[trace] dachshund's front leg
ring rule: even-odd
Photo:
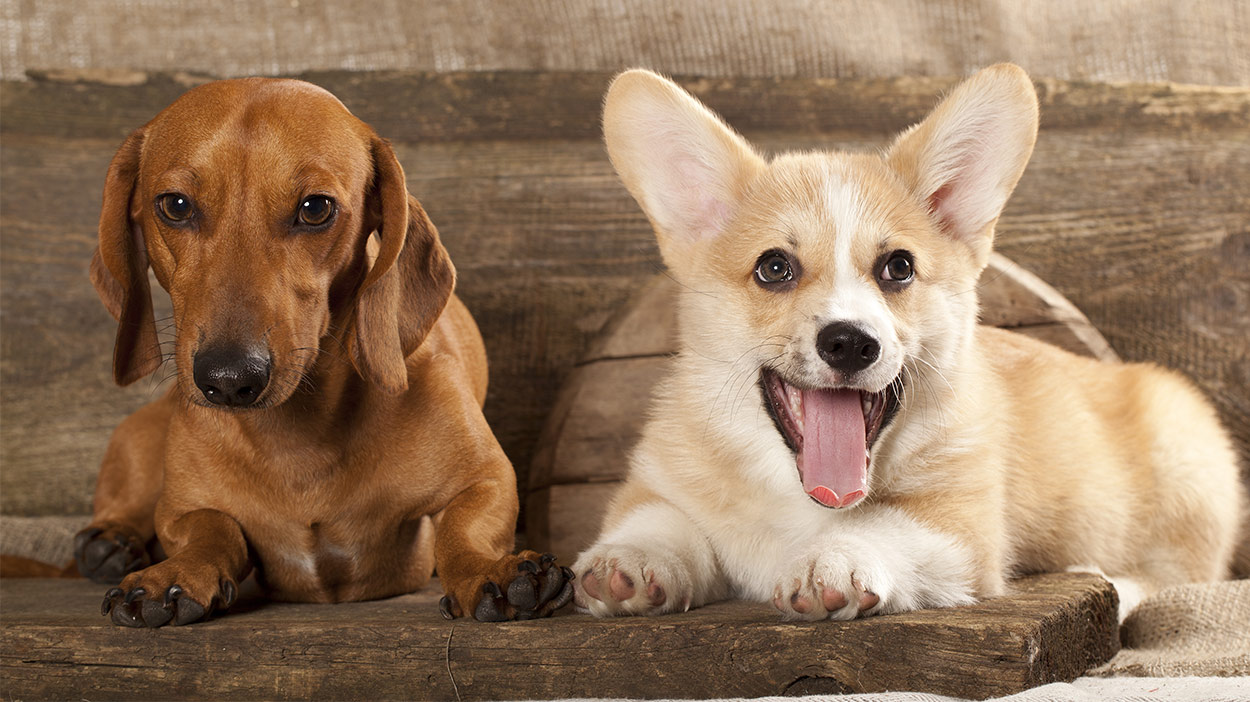
[[[459,494],[436,519],[435,554],[437,568],[445,594],[439,606],[447,619],[470,614],[480,621],[503,621],[547,616],[570,602],[573,594],[573,573],[567,568],[555,565],[555,556],[528,551],[512,554],[517,508],[514,482],[487,480],[473,485]]]
[[[126,575],[149,565],[154,558],[148,548],[155,534],[154,514],[163,486],[164,454],[173,401],[167,395],[142,407],[123,421],[113,433],[100,468],[94,497],[93,518],[90,524],[75,536],[74,555],[79,573],[95,582],[115,585]]]

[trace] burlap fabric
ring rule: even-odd
[[[1155,678],[1082,678],[1070,683],[1055,683],[1041,686],[1013,695],[994,699],[986,702],[1243,702],[1250,699],[1250,678],[1218,678],[1178,677],[1165,679]],[[802,698],[810,702],[963,702],[958,699],[945,696],[912,692],[888,692],[839,696],[813,696]],[[756,698],[753,702],[781,702],[794,698]]]
[[[218,76],[297,73],[315,69],[382,70],[614,70],[639,64],[675,74],[730,76],[888,77],[898,75],[961,75],[995,61],[1014,60],[1038,77],[1108,81],[1164,81],[1225,85],[1250,85],[1250,16],[1241,0],[1099,0],[886,0],[878,2],[823,0],[678,0],[550,0],[543,2],[484,0],[267,0],[91,0],[0,0],[0,60],[4,79],[20,79],[27,69],[124,69],[182,71]]]
[[[1109,664],[1090,672],[1094,675],[1169,676],[1185,675],[1250,676],[1250,580],[1238,580],[1210,584],[1170,587],[1143,601],[1123,622],[1121,634],[1124,648]]]
[[[85,515],[67,516],[22,516],[0,515],[0,553],[29,558],[50,564],[63,565],[72,558],[72,539],[74,534],[88,524],[90,517]]]

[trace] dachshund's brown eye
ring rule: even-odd
[[[195,212],[191,199],[180,193],[167,193],[159,196],[156,201],[157,212],[166,220],[171,223],[182,223],[191,219]]]
[[[911,281],[914,275],[912,255],[904,250],[899,250],[892,253],[886,261],[879,274],[880,280],[884,282],[901,283],[906,283]]]
[[[335,210],[334,201],[326,196],[314,195],[304,199],[299,206],[297,215],[298,223],[307,226],[318,226],[326,224],[333,216]]]

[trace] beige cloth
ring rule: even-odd
[[[888,77],[898,75],[961,75],[995,61],[1013,60],[1038,77],[1108,81],[1157,81],[1250,86],[1250,13],[1241,0],[889,0],[879,2],[815,0],[725,0],[716,2],[649,0],[455,0],[266,0],[219,0],[209,3],[186,0],[0,0],[0,77],[20,80],[28,69],[136,69],[144,71],[183,71],[218,76],[290,74],[311,70],[613,70],[640,65],[676,74],[722,76]]]
[[[1070,683],[1055,683],[1041,686],[1013,695],[993,699],[987,702],[1243,702],[1250,700],[1250,678],[1210,678],[1180,677],[1167,679],[1153,678],[1082,678]],[[964,702],[958,698],[915,692],[888,692],[839,696],[812,696],[801,698],[809,702]],[[754,702],[787,702],[795,698],[756,698]],[[740,702],[725,700],[721,702]]]
[[[1130,613],[1122,625],[1121,636],[1125,648],[1107,664],[1090,672],[1091,675],[1175,676],[1181,675],[1250,676],[1250,579],[1216,583],[1186,585],[1167,588],[1146,599]]]
[[[30,558],[44,563],[61,566],[73,558],[72,541],[74,534],[90,522],[90,516],[40,516],[36,517],[0,515],[0,554]]]

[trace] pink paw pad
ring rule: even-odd
[[[790,599],[791,608],[796,612],[802,614],[808,613],[812,608],[812,604],[809,598],[797,592],[795,592]]]
[[[593,571],[588,570],[581,578],[581,589],[589,596],[597,600],[602,601],[601,592],[601,585],[598,578]]]
[[[826,611],[833,612],[843,609],[847,604],[847,600],[844,594],[837,590],[826,586],[821,589],[821,602]]]
[[[655,578],[654,573],[648,573],[648,584],[646,592],[648,601],[651,605],[657,607],[664,604],[667,596],[662,586],[655,582]]]
[[[635,595],[635,587],[632,579],[618,570],[614,569],[609,579],[609,591],[612,597],[620,602],[631,598]]]
[[[853,578],[852,581],[853,586],[861,592],[858,603],[858,610],[862,613],[870,609],[875,606],[880,602],[880,598],[874,593],[866,588],[861,582]]]

